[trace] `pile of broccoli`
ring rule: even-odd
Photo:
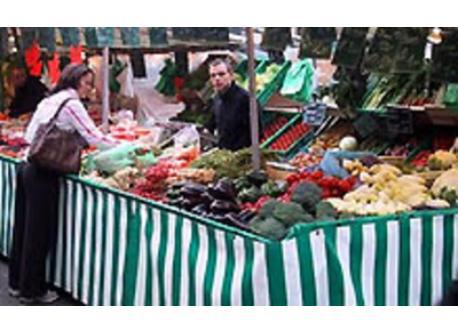
[[[311,182],[302,182],[293,191],[291,197],[291,202],[284,203],[273,199],[266,202],[261,209],[258,215],[249,223],[249,227],[255,232],[263,236],[274,239],[279,240],[283,239],[286,235],[289,228],[298,223],[306,223],[319,220],[331,221],[337,219],[338,213],[330,203],[321,200],[322,196],[322,189],[317,185]]]

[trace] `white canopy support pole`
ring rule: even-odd
[[[257,171],[261,166],[259,139],[259,117],[257,108],[256,93],[255,68],[254,49],[254,45],[253,28],[245,28],[246,32],[247,42],[248,68],[249,85],[250,105],[250,123],[251,131],[252,153],[252,157],[253,169]]]
[[[110,94],[109,89],[109,48],[105,47],[103,50],[103,56],[102,77],[103,81],[102,90],[102,132],[106,134],[109,130],[109,116],[110,112],[109,97]]]

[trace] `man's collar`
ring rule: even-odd
[[[224,97],[228,95],[228,93],[232,90],[235,85],[235,83],[233,80],[231,83],[225,90],[218,93],[220,97]]]

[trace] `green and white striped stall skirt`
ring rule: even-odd
[[[271,241],[185,213],[176,209],[133,197],[127,194],[93,185],[75,177],[69,177],[61,181],[58,240],[57,247],[49,259],[49,280],[87,305],[430,305],[438,302],[458,270],[458,210],[432,211],[377,218],[364,218],[352,221],[299,225],[292,229],[286,240],[279,242]],[[0,164],[0,252],[7,257],[10,243],[14,202],[15,163],[1,159]]]

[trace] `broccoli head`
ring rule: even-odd
[[[265,203],[264,204],[259,211],[259,216],[264,219],[271,217],[273,217],[274,211],[277,206],[280,203],[272,198],[271,200],[269,200]]]
[[[338,216],[338,212],[330,203],[325,201],[322,201],[317,204],[316,209],[316,218],[319,220],[335,220]]]
[[[287,230],[285,226],[280,222],[276,219],[272,218],[263,219],[258,216],[250,222],[249,227],[255,232],[261,235],[272,239],[279,240],[283,239],[287,235]]]
[[[314,215],[315,213],[317,204],[320,202],[322,195],[322,189],[317,185],[311,182],[302,182],[295,188],[290,199],[294,202],[300,204],[304,208],[307,213]]]
[[[278,203],[274,210],[274,217],[283,223],[288,227],[300,222],[310,222],[314,220],[312,216],[305,211],[302,206],[297,203],[293,202],[287,203]]]

